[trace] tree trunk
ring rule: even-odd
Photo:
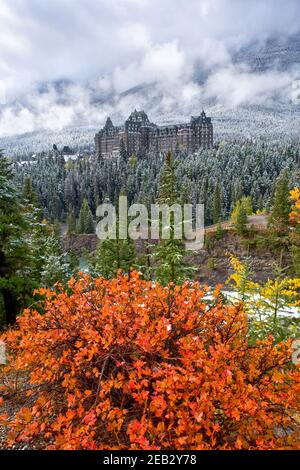
[[[7,289],[3,289],[2,292],[4,304],[5,314],[5,321],[7,326],[11,326],[15,324],[16,323],[17,311],[18,311],[16,299],[13,293],[12,293]]]

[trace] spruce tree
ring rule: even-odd
[[[125,140],[121,139],[120,146],[120,157],[121,161],[126,162],[128,162],[128,154],[125,146],[124,141]]]
[[[40,222],[36,219],[31,221],[31,232],[28,240],[33,257],[29,275],[36,287],[48,287],[52,288],[56,282],[65,283],[77,269],[72,255],[68,253],[63,252],[60,240],[60,236],[56,236],[56,231],[54,225],[49,224],[46,220]]]
[[[281,174],[281,175],[277,181],[275,188],[274,200],[272,209],[271,214],[269,218],[269,225],[278,235],[282,235],[286,233],[288,229],[289,225],[289,215],[291,208],[288,175],[286,171]]]
[[[45,240],[43,246],[44,249],[42,254],[40,260],[42,264],[40,275],[40,285],[44,287],[53,287],[55,283],[63,283],[67,281],[71,276],[72,272],[69,260],[68,254],[62,252],[60,244],[54,233]]]
[[[54,223],[53,224],[53,229],[54,235],[58,240],[61,236],[61,225],[58,219],[55,219]]]
[[[69,210],[67,218],[67,233],[69,236],[75,234],[76,232],[76,219],[73,209]]]
[[[136,262],[136,258],[134,242],[129,237],[126,239],[120,239],[119,232],[119,221],[117,216],[117,223],[116,238],[104,240],[99,242],[96,252],[92,254],[89,261],[91,274],[95,277],[102,276],[108,279],[115,277],[118,271],[121,270],[125,273],[129,273],[131,268],[135,266]]]
[[[35,190],[34,190],[32,185],[32,181],[30,177],[26,177],[24,181],[23,188],[22,196],[26,202],[35,206],[37,205],[37,196]]]
[[[91,258],[91,272],[95,277],[102,276],[108,279],[115,277],[118,271],[121,270],[125,273],[129,273],[131,268],[133,268],[135,264],[135,251],[133,242],[130,240],[121,240],[118,238],[114,240],[110,239],[99,242],[98,248]]]
[[[26,236],[30,225],[29,220],[20,201],[19,195],[13,181],[13,175],[11,165],[7,158],[6,159],[0,150],[0,292],[1,302],[3,310],[2,315],[4,322],[8,325],[12,325],[15,323],[17,314],[22,310],[26,296],[30,294],[32,286],[31,281],[28,277],[29,268],[32,260],[30,250]]]
[[[94,222],[92,213],[89,207],[89,205],[87,200],[86,197],[83,201],[80,212],[78,222],[78,233],[81,234],[90,234],[94,233],[95,229],[94,228]]]
[[[232,203],[234,204],[242,198],[243,194],[243,187],[242,182],[240,178],[237,178],[234,182],[232,190]]]
[[[219,183],[218,183],[215,188],[213,199],[213,207],[212,212],[213,224],[218,224],[221,220],[221,194],[220,187]]]
[[[186,253],[185,245],[183,241],[175,238],[175,225],[174,214],[171,213],[170,222],[170,238],[166,240],[161,239],[154,253],[154,257],[157,263],[157,266],[155,272],[157,280],[164,285],[172,282],[175,284],[181,284],[190,277],[195,268],[191,267],[187,267],[184,260]],[[166,204],[170,207],[174,204],[178,204],[178,194],[176,188],[176,176],[171,153],[169,152],[166,157],[160,180],[159,190],[157,202],[160,204]],[[164,228],[161,223],[161,234]]]
[[[238,234],[240,235],[244,235],[247,231],[247,215],[245,207],[241,204],[240,205],[237,212],[236,217],[235,227]]]
[[[176,178],[172,155],[169,151],[166,156],[164,166],[161,174],[159,187],[158,192],[158,196],[157,203],[162,204],[167,204],[170,206],[174,204],[178,203],[179,197],[178,199],[178,194],[176,186]]]

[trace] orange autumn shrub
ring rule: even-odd
[[[55,293],[49,290],[40,292],[45,296],[43,315],[34,310],[28,310],[19,318],[17,327],[4,335],[9,352],[9,363],[4,372],[8,382],[2,391],[5,402],[14,395],[25,404],[13,419],[6,422],[10,429],[8,443],[39,441],[47,449],[294,449],[298,447],[297,421],[299,410],[299,371],[291,363],[291,345],[287,343],[274,345],[271,338],[249,345],[247,335],[247,319],[240,305],[222,305],[218,291],[211,302],[204,299],[205,292],[196,284],[187,283],[183,286],[163,287],[157,283],[142,280],[134,271],[130,277],[120,275],[115,280],[91,279],[86,275],[78,281],[70,280],[68,292],[62,289]],[[16,391],[16,372],[22,380]]]

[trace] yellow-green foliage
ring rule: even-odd
[[[230,263],[233,269],[233,274],[227,279],[226,283],[233,285],[236,291],[240,294],[241,300],[245,300],[248,295],[253,296],[256,292],[260,285],[250,280],[250,268],[248,263],[243,263],[237,258],[230,254]]]
[[[233,269],[233,274],[228,278],[227,283],[232,285],[237,292],[240,300],[244,303],[244,307],[248,314],[249,318],[257,329],[266,331],[266,329],[273,334],[281,338],[286,335],[297,336],[297,332],[300,324],[285,312],[287,308],[292,308],[300,311],[300,278],[292,278],[284,276],[282,268],[274,267],[274,279],[270,279],[264,284],[252,281],[250,277],[251,275],[250,266],[248,262],[243,263],[235,257],[230,254],[230,263]],[[277,317],[280,312],[280,319]]]
[[[238,201],[237,201],[233,209],[231,214],[231,218],[232,222],[236,224],[238,215],[241,208],[243,208],[246,213],[248,216],[253,214],[253,210],[252,201],[250,196],[244,196]]]

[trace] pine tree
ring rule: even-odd
[[[59,282],[63,284],[70,278],[73,272],[77,270],[78,263],[76,264],[73,254],[63,253],[59,237],[56,236],[54,226],[50,224],[45,220],[39,222],[34,216],[31,225],[31,233],[28,241],[33,257],[29,275],[34,283],[36,288],[40,286],[52,288],[55,283]]]
[[[278,235],[282,235],[286,233],[288,229],[289,225],[289,215],[291,208],[288,175],[286,171],[281,174],[281,175],[277,181],[275,188],[274,200],[272,209],[271,214],[269,220],[269,225]]]
[[[223,239],[222,238],[224,235],[225,231],[223,230],[221,222],[219,222],[217,226],[216,234],[215,236],[217,240]]]
[[[236,217],[235,227],[238,234],[241,235],[245,234],[247,231],[247,215],[245,207],[241,204],[240,205],[237,212]]]
[[[55,219],[53,226],[54,237],[55,236],[58,240],[61,236],[61,225],[58,219]]]
[[[178,203],[178,195],[176,187],[176,179],[174,166],[171,152],[168,152],[165,159],[165,163],[162,172],[160,180],[157,203],[162,204],[168,204],[170,207],[174,204]]]
[[[128,160],[128,154],[125,146],[124,141],[125,140],[121,139],[120,146],[120,158],[123,162],[127,162]]]
[[[125,273],[129,273],[131,268],[135,267],[135,251],[133,242],[130,240],[121,240],[118,238],[114,240],[110,239],[100,242],[96,251],[92,256],[91,261],[91,271],[94,276],[102,276],[108,279],[113,277],[117,274],[118,270],[122,270]]]
[[[238,179],[235,180],[232,191],[232,202],[235,203],[241,199],[243,195],[243,187],[242,182],[239,177]]]
[[[22,205],[17,191],[13,181],[13,175],[10,162],[3,155],[0,150],[0,295],[3,308],[3,320],[8,325],[12,325],[16,322],[16,317],[24,305],[23,302],[25,297],[30,294],[32,286],[27,274],[31,263],[30,249],[26,239],[26,235],[29,229],[29,221]]]
[[[215,188],[213,199],[213,208],[212,212],[213,224],[218,224],[221,220],[221,203],[222,205],[221,198],[221,194],[220,187],[219,183],[218,183]]]
[[[187,267],[184,261],[186,254],[185,246],[183,240],[175,239],[175,225],[174,214],[171,213],[170,222],[170,238],[166,240],[162,239],[155,250],[154,257],[157,263],[157,267],[155,272],[157,280],[164,285],[170,282],[177,284],[181,284],[188,278],[189,278],[194,270],[193,267]],[[178,204],[178,196],[176,188],[176,176],[171,153],[169,152],[166,157],[165,163],[162,172],[160,182],[158,198],[157,202],[160,204],[166,204],[170,207],[174,204]],[[161,233],[164,228],[161,223]]]
[[[99,242],[96,252],[90,257],[90,271],[95,277],[102,276],[108,279],[116,276],[118,270],[122,270],[125,273],[129,273],[131,268],[135,266],[136,262],[136,258],[134,242],[130,239],[120,239],[119,232],[119,221],[117,217],[117,222],[116,239],[108,239]]]
[[[32,185],[32,181],[30,177],[26,177],[24,181],[23,187],[23,191],[22,195],[26,202],[35,206],[37,205],[37,195]]]
[[[90,234],[94,233],[94,222],[93,218],[87,199],[84,199],[81,208],[78,221],[78,233],[83,234]]]
[[[42,269],[40,275],[40,285],[43,287],[53,287],[55,283],[63,283],[67,281],[72,274],[70,265],[67,253],[62,253],[59,241],[54,234],[45,240],[44,247],[44,252],[41,258],[42,264]]]
[[[52,222],[57,218],[63,222],[65,208],[72,207],[77,217],[83,198],[87,198],[93,214],[95,213],[95,200],[98,195],[102,201],[107,194],[113,203],[117,201],[121,188],[126,187],[130,204],[145,197],[150,205],[155,201],[162,164],[162,156],[156,151],[139,159],[132,155],[131,161],[121,163],[116,160],[100,160],[91,156],[87,159],[83,158],[66,165],[55,151],[38,155],[34,165],[16,165],[16,182],[21,185],[29,172],[43,210],[43,216]],[[204,202],[206,209],[206,223],[212,223],[213,196],[216,184],[220,182],[222,198],[222,217],[227,218],[237,200],[241,199],[243,194],[252,195],[255,209],[259,207],[271,211],[272,187],[278,175],[278,166],[289,168],[290,181],[297,181],[297,160],[300,154],[295,143],[288,151],[285,143],[274,144],[262,140],[254,143],[244,142],[243,146],[239,143],[222,142],[218,149],[202,150],[200,158],[180,152],[176,161],[177,186],[181,189],[188,181],[189,202]],[[120,174],[120,168],[125,169],[125,177]],[[19,154],[23,153],[20,147]]]
[[[76,219],[73,209],[69,210],[67,218],[67,233],[69,236],[75,234],[76,232]]]
[[[34,210],[31,214],[31,232],[28,241],[30,248],[32,254],[33,252],[33,259],[30,272],[31,279],[35,281],[36,287],[40,287],[41,277],[41,273],[43,269],[45,261],[45,257],[46,249],[45,245],[49,237],[53,236],[53,227],[45,219],[40,222],[39,219],[39,214]]]

